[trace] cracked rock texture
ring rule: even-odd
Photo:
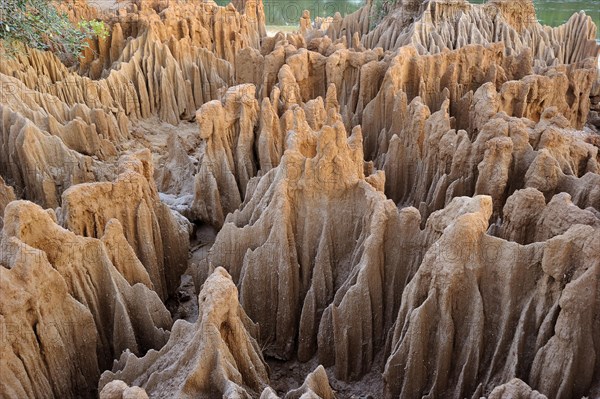
[[[126,0],[68,0],[58,5],[73,21],[103,19],[111,34],[105,39],[93,38],[77,63],[66,67],[53,53],[27,49],[0,64],[0,398],[262,398],[456,398],[524,399],[600,397],[600,139],[597,118],[600,107],[597,30],[589,16],[579,12],[559,27],[541,26],[531,0],[491,0],[476,6],[464,0],[399,0],[379,5],[370,0],[354,14],[312,18],[308,10],[301,14],[297,32],[268,34],[263,0],[236,0],[224,7],[210,1]]]

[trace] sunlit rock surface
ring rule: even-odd
[[[77,64],[67,68],[51,53],[28,49],[0,64],[0,398],[332,398],[337,397],[526,399],[600,397],[600,84],[596,30],[591,18],[581,12],[555,28],[539,25],[531,0],[491,0],[481,5],[446,0],[385,2],[382,18],[373,0],[351,15],[312,19],[308,10],[301,15],[297,32],[268,35],[263,0],[237,0],[223,7],[211,1],[130,0],[125,2],[72,0],[59,4],[72,21],[101,18],[111,30],[107,39],[93,39]]]

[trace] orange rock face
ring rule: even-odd
[[[51,53],[28,49],[0,65],[0,398],[308,398],[361,397],[384,398],[575,398],[600,396],[600,88],[596,28],[588,15],[577,13],[555,29],[538,23],[531,0],[491,0],[481,5],[445,0],[384,2],[382,16],[373,0],[351,15],[312,19],[308,10],[301,14],[297,32],[268,36],[263,0],[237,0],[224,7],[210,1],[129,0],[121,2],[76,0],[59,4],[72,21],[101,18],[111,31],[107,39],[92,38],[77,64],[67,68]]]

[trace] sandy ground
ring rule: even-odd
[[[364,376],[358,381],[345,382],[336,380],[333,367],[326,368],[326,370],[331,388],[334,390],[337,399],[374,399],[383,397],[383,378],[381,373],[382,365],[382,350],[374,361],[374,365],[371,371]],[[290,361],[281,361],[269,358],[265,359],[270,369],[270,385],[278,394],[282,395],[292,389],[296,389],[302,385],[306,376],[317,368],[319,364],[316,355],[313,359],[306,363],[302,363],[294,360]]]

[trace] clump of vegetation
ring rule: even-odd
[[[79,23],[79,27],[83,32],[89,36],[96,37],[103,39],[108,38],[109,32],[106,26],[103,21],[90,20],[92,21],[82,21]]]
[[[51,0],[0,0],[0,47],[4,54],[13,56],[27,47],[43,50],[49,50],[55,52],[63,61],[77,59],[81,53],[88,45],[87,39],[93,37],[107,38],[109,31],[102,21],[81,21],[77,27],[70,21],[66,13],[59,12]]]

